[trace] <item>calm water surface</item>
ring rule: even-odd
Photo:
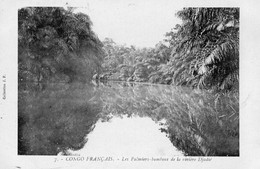
[[[93,82],[93,84],[87,85],[82,83],[64,84],[41,84],[36,87],[29,84],[23,84],[23,89],[19,90],[19,154],[32,155],[67,155],[102,156],[105,154],[109,156],[131,156],[152,157],[192,155],[210,155],[209,153],[221,152],[235,154],[238,150],[238,135],[231,138],[226,138],[224,134],[214,128],[210,129],[207,125],[211,123],[204,119],[205,115],[198,113],[201,108],[207,109],[207,105],[212,101],[210,95],[204,96],[198,91],[192,91],[188,89],[164,85],[154,85],[135,83],[120,83],[116,82],[100,83]],[[213,131],[206,131],[203,127],[207,129]]]
[[[134,117],[130,118],[125,116],[121,117],[122,118],[113,117],[110,122],[104,122],[98,121],[95,128],[92,133],[87,136],[88,140],[87,144],[85,145],[83,149],[76,151],[70,151],[70,154],[76,155],[95,156],[103,156],[122,157],[120,156],[129,157],[154,157],[158,156],[160,157],[164,156],[171,157],[169,156],[183,155],[183,153],[175,148],[165,134],[160,132],[160,125],[149,118],[145,117]]]

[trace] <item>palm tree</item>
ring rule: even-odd
[[[185,8],[178,12],[177,16],[183,20],[182,25],[176,25],[175,30],[167,34],[170,38],[170,42],[172,49],[172,57],[170,61],[172,63],[169,65],[174,67],[174,71],[173,80],[176,85],[190,85],[194,87],[205,88],[211,88],[228,90],[235,86],[238,87],[239,73],[239,8]]]

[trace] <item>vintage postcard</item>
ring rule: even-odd
[[[13,169],[35,169],[136,168],[218,168],[258,168],[260,165],[257,161],[260,146],[256,116],[258,98],[256,89],[259,79],[254,66],[258,60],[254,53],[258,33],[256,1],[241,2],[225,1],[206,3],[201,1],[157,0],[126,0],[34,1],[2,1],[0,9],[1,32],[0,89],[1,94],[0,111],[0,168]]]

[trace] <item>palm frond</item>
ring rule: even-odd
[[[217,46],[205,60],[204,63],[206,65],[216,64],[220,62],[226,61],[227,60],[231,58],[229,57],[238,57],[234,55],[237,53],[238,53],[238,48],[234,46],[234,45],[231,41],[227,41]]]

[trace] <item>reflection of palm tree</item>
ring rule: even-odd
[[[234,137],[228,134],[227,127],[237,133],[238,117],[233,123],[232,127],[226,122],[224,122],[220,125],[216,119],[218,119],[217,114],[219,113],[214,110],[216,97],[209,93],[199,92],[197,91],[193,92],[189,89],[170,86],[160,86],[146,85],[148,86],[133,85],[132,87],[120,88],[116,88],[119,90],[113,90],[109,87],[100,88],[104,94],[100,97],[104,98],[104,103],[106,107],[101,113],[104,117],[111,113],[115,116],[122,116],[122,114],[128,114],[128,116],[132,116],[149,117],[156,122],[166,118],[167,129],[161,129],[167,133],[174,146],[183,151],[188,155],[202,156],[203,155],[238,155],[238,146],[234,146],[230,148],[233,141],[238,140],[238,135]],[[225,110],[219,110],[221,113],[234,114],[232,108],[227,107],[226,104],[237,106],[238,102],[231,100],[224,95],[217,96],[219,100],[226,100],[223,102],[219,102],[218,107],[226,107]],[[116,97],[118,92],[120,93],[120,97]],[[236,112],[234,116],[239,116]],[[220,148],[225,145],[225,149]],[[200,102],[204,104],[197,104]]]

